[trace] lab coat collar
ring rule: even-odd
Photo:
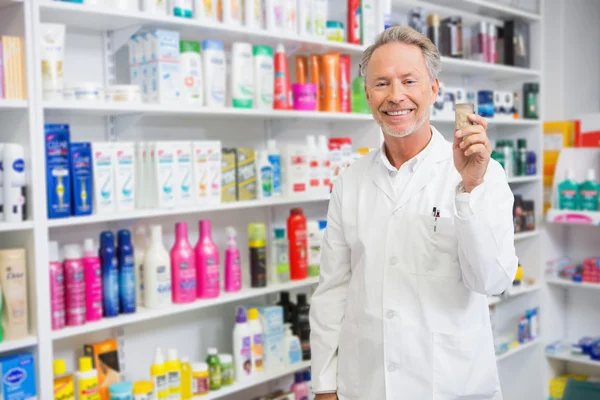
[[[388,175],[390,170],[396,171],[387,158],[385,151],[384,145],[378,150],[379,154],[375,155],[370,173],[373,180],[377,187],[385,193],[389,199],[396,203],[394,211],[403,205],[407,202],[430,182],[434,175],[434,165],[452,157],[452,152],[448,150],[448,143],[435,127],[431,126],[432,137],[429,143],[424,150],[410,160],[414,174],[404,191],[397,198]]]

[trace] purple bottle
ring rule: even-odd
[[[199,229],[200,233],[198,242],[195,248],[197,275],[197,298],[214,298],[219,296],[220,292],[220,272],[219,251],[211,236],[211,224],[210,220],[199,220]]]
[[[59,258],[58,242],[53,241],[49,243],[49,256],[50,282],[52,326],[52,330],[58,330],[64,328],[66,323],[65,289],[64,268]]]
[[[85,278],[84,267],[82,260],[82,251],[80,246],[75,244],[64,246],[64,266],[66,294],[66,322],[68,326],[77,326],[85,324],[86,318]]]

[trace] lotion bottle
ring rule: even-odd
[[[169,348],[167,352],[167,360],[165,365],[167,372],[168,381],[169,389],[169,400],[181,400],[182,391],[181,388],[181,364],[177,356],[177,350],[173,348]]]
[[[225,254],[225,292],[236,292],[242,289],[242,275],[240,261],[240,254],[236,239],[237,233],[233,227],[227,227],[226,229],[228,240],[227,248]]]
[[[202,64],[203,79],[204,99],[206,107],[217,107],[221,108],[225,106],[226,72],[224,46],[222,41],[216,40],[204,40],[202,43]]]
[[[171,267],[169,254],[165,248],[162,239],[162,226],[158,225],[151,225],[151,238],[150,245],[146,253],[144,264],[145,268],[144,273],[144,292],[145,308],[158,309],[167,307],[172,304],[171,291]]]
[[[262,340],[263,330],[259,318],[259,313],[257,308],[251,308],[248,312],[248,329],[251,337],[252,359],[252,374],[263,373],[263,344]]]
[[[197,279],[196,276],[196,268],[194,251],[188,239],[188,231],[186,222],[178,222],[175,226],[175,242],[170,254],[171,259],[172,277],[172,298],[174,303],[189,303],[195,301],[197,297],[196,286]]]
[[[165,364],[164,356],[160,348],[156,348],[155,354],[153,362],[150,367],[150,374],[153,385],[155,398],[159,400],[165,400],[169,399],[169,386],[167,368]]]
[[[79,370],[76,375],[77,377],[77,400],[100,400],[99,386],[98,381],[98,374],[97,370],[93,368],[92,359],[91,357],[83,357],[79,359]]]
[[[241,381],[251,376],[252,372],[252,344],[251,333],[247,323],[246,309],[243,307],[237,307],[236,322],[233,332],[233,347],[234,353],[235,375],[237,380]]]
[[[284,46],[280,43],[276,48],[274,63],[275,67],[274,98],[274,109],[288,110],[292,108],[292,103],[291,84],[287,59]]]
[[[93,239],[85,239],[84,244],[84,254],[83,261],[85,277],[86,299],[86,321],[89,322],[101,320],[103,316],[103,302],[102,279],[102,270],[97,248],[94,245]]]
[[[559,209],[564,210],[579,210],[579,199],[578,192],[579,188],[577,183],[574,179],[573,169],[567,169],[565,173],[565,180],[558,184],[559,205]]]
[[[64,263],[65,277],[66,299],[66,307],[67,313],[66,322],[68,326],[77,326],[85,324],[86,319],[85,292],[84,267],[81,259],[82,257],[81,246],[74,244],[64,246]]]
[[[63,264],[60,262],[59,255],[58,243],[52,240],[49,244],[49,257],[51,304],[52,326],[52,330],[58,330],[64,328],[66,324],[65,289],[65,280]]]

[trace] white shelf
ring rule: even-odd
[[[25,221],[21,222],[11,223],[4,222],[0,222],[0,232],[10,232],[28,230],[33,229],[33,222],[31,221]]]
[[[207,400],[219,399],[233,394],[274,380],[302,371],[309,369],[311,365],[311,361],[302,361],[298,363],[284,368],[277,371],[273,371],[265,372],[261,375],[241,382],[235,382],[233,385],[224,387],[217,391],[211,391],[207,397]]]
[[[25,100],[16,100],[4,99],[0,99],[0,111],[7,111],[23,109],[27,109],[29,103]],[[0,7],[2,7],[1,2],[0,0]]]
[[[571,354],[570,349],[557,353],[550,353],[546,352],[546,357],[549,359],[564,361],[593,366],[600,367],[600,361],[596,361],[591,359],[588,355],[582,355],[578,356]]]
[[[516,19],[525,20],[529,22],[535,22],[541,19],[540,15],[513,7],[509,5],[501,4],[493,0],[438,0],[435,2],[447,4],[454,9],[467,11],[469,12],[502,20]],[[427,0],[424,2],[431,2],[431,0]]]
[[[539,230],[535,230],[531,231],[528,231],[519,233],[515,233],[514,238],[515,241],[519,241],[527,239],[534,237],[539,236],[540,232]]]
[[[40,18],[42,22],[48,22],[65,24],[69,28],[74,28],[97,31],[118,30],[142,25],[154,28],[172,29],[180,32],[182,39],[192,40],[205,39],[218,39],[229,43],[237,41],[242,41],[274,46],[280,43],[284,45],[287,53],[302,52],[337,51],[354,55],[360,55],[366,47],[359,45],[329,41],[315,38],[306,38],[288,34],[270,32],[263,30],[256,30],[217,23],[209,23],[204,21],[167,16],[154,15],[142,12],[125,11],[106,7],[97,7],[61,2],[46,1],[40,3]]]
[[[30,347],[37,345],[37,338],[34,336],[29,336],[25,338],[17,340],[4,341],[0,343],[0,353],[4,353],[12,351],[24,349]]]
[[[486,63],[482,62],[448,57],[441,57],[442,61],[442,74],[447,73],[464,76],[479,77],[484,77],[490,79],[499,80],[519,78],[523,78],[535,80],[540,78],[540,71],[532,69],[496,64]]]
[[[518,184],[523,183],[538,182],[542,180],[542,177],[539,175],[533,175],[529,176],[523,176],[511,177],[507,179],[508,183],[511,184]]]
[[[576,282],[566,279],[554,277],[547,277],[546,282],[551,285],[560,286],[567,287],[565,288],[572,287],[579,288],[596,290],[600,290],[600,283]]]
[[[234,293],[223,293],[218,298],[212,299],[200,299],[192,303],[186,304],[179,304],[163,309],[146,309],[140,306],[134,314],[122,314],[113,318],[105,318],[99,321],[88,323],[84,325],[75,327],[67,327],[61,330],[53,331],[51,335],[53,340],[58,340],[120,326],[137,323],[182,313],[204,309],[230,303],[243,301],[249,299],[279,292],[309,287],[318,283],[319,278],[315,277],[306,279],[299,281],[292,281],[282,284],[271,285],[264,288],[245,288],[238,292]]]
[[[229,107],[221,108],[212,108],[196,106],[185,104],[148,104],[140,103],[134,104],[126,103],[84,102],[45,102],[44,111],[65,115],[64,114],[95,116],[112,116],[117,115],[140,114],[147,116],[164,116],[213,117],[232,117],[266,119],[304,119],[330,121],[374,121],[371,114],[309,111],[279,110],[239,109]]]
[[[190,214],[205,213],[254,208],[285,205],[303,203],[324,202],[329,200],[329,194],[318,196],[305,196],[281,197],[269,199],[257,200],[239,201],[228,203],[222,203],[215,205],[209,205],[177,208],[171,209],[157,209],[139,210],[110,214],[96,214],[88,216],[61,218],[48,220],[48,227],[52,228],[73,226],[118,221],[160,217]]]
[[[596,211],[576,211],[553,209],[548,209],[546,217],[548,223],[580,225],[587,225],[600,226],[600,212]]]
[[[486,118],[489,126],[496,126],[500,127],[507,126],[511,127],[518,126],[540,126],[542,121],[534,119],[508,119],[504,120],[502,119]],[[430,121],[435,123],[450,124],[454,124],[455,122],[454,118],[441,118],[431,117]]]
[[[541,289],[541,284],[534,284],[529,286],[517,289],[511,288],[512,290],[510,293],[502,296],[488,296],[488,304],[493,305],[507,301],[514,298],[525,294],[530,293],[536,292]]]
[[[542,341],[538,338],[530,342],[523,344],[511,349],[504,353],[496,357],[497,361],[500,361],[511,357],[521,352],[534,346],[535,346],[541,342]]]

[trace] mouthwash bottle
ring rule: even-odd
[[[579,195],[578,197],[579,188],[577,182],[575,182],[574,177],[573,171],[571,169],[567,169],[566,172],[565,180],[559,183],[558,188],[559,210],[579,210]]]
[[[352,81],[351,90],[351,112],[354,113],[367,113],[367,114],[371,112],[367,101],[366,96],[364,85],[364,79],[359,70],[359,75]]]
[[[597,211],[598,209],[599,201],[600,185],[597,180],[596,173],[595,169],[589,169],[587,172],[587,176],[586,180],[579,187],[579,193],[581,209],[588,211]]]

